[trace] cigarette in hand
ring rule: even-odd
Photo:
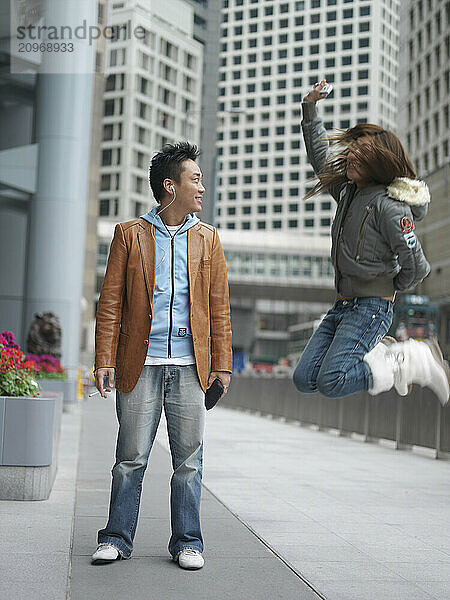
[[[88,397],[91,397],[97,394],[101,394],[100,393],[98,390],[88,395]],[[106,393],[110,393],[110,390],[106,390]]]

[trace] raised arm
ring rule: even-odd
[[[322,121],[318,115],[317,111],[316,102],[321,99],[326,98],[327,94],[321,92],[321,90],[327,83],[323,79],[320,83],[316,83],[311,91],[303,98],[302,107],[303,118],[301,122],[307,155],[316,175],[320,172],[327,161],[329,147],[328,136]],[[339,194],[343,184],[333,187],[327,190],[337,202],[339,199]]]

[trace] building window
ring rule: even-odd
[[[111,174],[103,174],[101,177],[101,181],[100,190],[102,191],[106,191],[111,189]]]
[[[99,243],[97,247],[97,266],[106,266],[107,262],[108,254],[108,248],[109,250],[108,244],[104,243]]]
[[[107,99],[104,103],[104,116],[110,116],[114,114],[114,109],[115,101],[112,99],[108,100]]]
[[[103,125],[103,140],[112,140],[113,138],[113,124]]]
[[[107,166],[112,164],[112,150],[110,149],[106,149],[102,151],[102,164],[103,166]]]
[[[109,216],[109,212],[110,200],[108,199],[101,199],[99,202],[99,216]]]

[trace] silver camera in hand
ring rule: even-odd
[[[320,91],[321,94],[330,94],[333,89],[333,88],[332,84],[327,83],[325,86],[324,85]]]

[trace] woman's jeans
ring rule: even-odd
[[[195,365],[183,366],[145,366],[135,388],[129,393],[116,392],[116,407],[119,426],[116,450],[116,462],[112,469],[112,483],[108,524],[98,532],[98,543],[109,543],[116,547],[124,558],[129,558],[132,552],[138,517],[143,478],[164,405],[174,473],[171,479],[171,537],[169,543],[169,553],[175,557],[185,546],[203,552],[203,541],[200,522],[200,508],[203,452],[203,438],[205,418],[204,393],[201,388]]]
[[[377,297],[362,297],[349,300],[338,300],[328,312],[310,339],[300,358],[293,375],[294,383],[298,390],[305,393],[319,392],[328,397],[341,397],[369,389],[372,385],[372,377],[369,367],[363,360],[364,355],[376,345],[388,331],[392,321],[393,305],[390,301]]]

